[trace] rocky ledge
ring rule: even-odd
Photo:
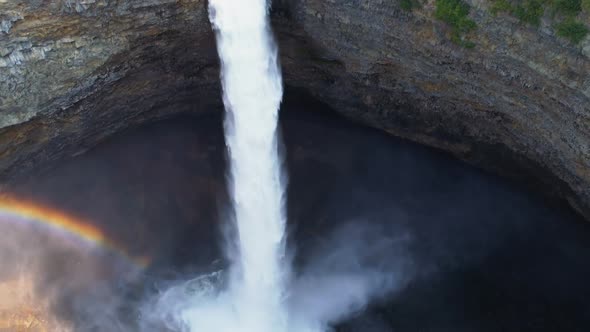
[[[464,9],[468,29],[440,13],[441,0],[414,3],[406,0],[274,0],[273,23],[279,41],[286,85],[304,90],[349,118],[400,136],[447,151],[475,165],[538,185],[543,192],[564,198],[583,215],[590,219],[590,39],[583,33],[573,42],[551,26],[555,15],[547,14],[539,18],[539,25],[526,24],[510,13],[494,10],[498,0],[451,1]],[[218,72],[214,41],[207,18],[206,1],[196,0],[0,0],[0,174],[2,183],[7,184],[17,173],[48,164],[55,159],[78,154],[116,132],[142,122],[180,112],[203,112],[220,107]],[[576,15],[577,23],[590,24],[589,14],[583,10]]]

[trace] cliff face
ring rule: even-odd
[[[508,14],[491,15],[489,0],[471,0],[469,18],[478,25],[463,36],[475,44],[468,48],[451,41],[452,27],[434,18],[435,2],[431,0],[411,10],[402,10],[403,2],[396,0],[274,0],[273,22],[279,40],[286,84],[304,89],[347,117],[410,139],[446,150],[469,162],[510,176],[531,178],[546,191],[558,194],[587,216],[590,205],[590,41],[587,37],[576,45],[556,35],[545,16],[539,28],[524,24]],[[214,43],[207,18],[206,3],[200,0],[86,0],[13,1],[0,0],[0,127],[0,171],[6,181],[17,171],[57,158],[78,153],[105,137],[135,123],[177,112],[205,110],[219,105],[217,64]],[[588,15],[584,13],[577,19],[589,24]]]
[[[218,104],[218,75],[214,42],[208,23],[206,7],[202,1],[150,0],[116,1],[99,0],[15,1],[4,2],[0,0],[0,19],[5,32],[0,32],[0,126],[0,171],[6,180],[16,171],[42,165],[52,159],[79,153],[104,138],[126,127],[157,116],[206,108],[211,104]]]

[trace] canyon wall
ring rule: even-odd
[[[509,13],[492,11],[495,2],[487,0],[468,0],[468,20],[473,22],[474,28],[464,30],[458,38],[453,23],[437,17],[438,0],[431,0],[408,7],[406,0],[275,0],[273,7],[273,24],[279,39],[285,82],[288,86],[304,90],[348,118],[421,143],[445,150],[466,161],[501,174],[535,184],[544,192],[563,198],[586,217],[590,215],[590,37],[575,43],[557,34],[549,11],[541,18],[538,26],[524,23]],[[48,164],[51,160],[80,153],[112,134],[135,124],[180,112],[205,112],[220,107],[218,70],[213,37],[208,23],[205,0],[72,0],[28,1],[0,0],[0,175],[6,184],[15,174]],[[590,25],[589,13],[577,13],[577,21]]]

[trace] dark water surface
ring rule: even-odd
[[[328,113],[317,112],[322,106],[309,101],[302,102],[290,101],[284,108],[282,123],[289,175],[288,208],[291,242],[297,250],[296,261],[301,267],[317,253],[312,247],[344,224],[353,224],[357,227],[385,227],[404,247],[398,251],[376,250],[380,263],[398,264],[396,271],[403,281],[385,301],[380,301],[336,329],[340,331],[397,331],[401,332],[438,331],[545,331],[549,332],[590,331],[590,226],[568,210],[548,205],[547,201],[502,179],[476,170],[441,153],[396,139],[385,134],[348,123]],[[221,256],[219,221],[226,218],[225,163],[221,113],[206,116],[176,118],[149,125],[118,136],[82,156],[66,161],[47,172],[23,182],[16,190],[18,194],[93,220],[133,256],[150,256],[151,262],[142,285],[148,288],[162,278],[180,278],[199,270]],[[364,237],[360,247],[371,247],[377,240]],[[351,231],[348,240],[355,241],[355,231]]]

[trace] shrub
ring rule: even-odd
[[[582,23],[576,21],[572,18],[569,18],[558,24],[555,27],[558,35],[562,37],[566,38],[572,42],[572,43],[576,44],[580,42],[585,38],[589,31],[587,27]]]
[[[514,6],[512,10],[512,14],[518,18],[522,22],[530,24],[535,26],[539,26],[540,20],[544,13],[544,8],[542,0],[525,0],[524,3]]]
[[[463,40],[463,34],[470,32],[476,28],[476,23],[468,17],[470,9],[469,5],[462,0],[437,0],[436,2],[435,17],[440,20],[448,24],[451,28],[451,41],[462,46],[470,48],[475,47],[474,43]]]
[[[507,0],[495,0],[497,1],[493,1],[493,3],[490,9],[492,13],[492,14],[496,14],[499,12],[512,12],[513,8],[509,1]]]
[[[546,0],[529,0],[519,1],[515,5],[508,0],[493,0],[493,3],[490,9],[493,15],[499,12],[506,12],[518,18],[521,22],[537,26],[540,24],[540,20],[544,13],[544,5]],[[557,1],[570,1],[568,0],[554,0]]]
[[[413,9],[417,8],[421,8],[422,6],[421,0],[400,0],[400,6],[403,10],[410,11]]]
[[[557,18],[563,21],[554,25],[557,35],[568,39],[572,42],[577,44],[585,38],[589,31],[588,27],[583,23],[576,21],[575,18],[583,9],[590,13],[590,0],[492,0],[492,5],[489,10],[494,14],[501,12],[507,12],[515,16],[522,22],[536,26],[540,25],[541,18],[545,12],[545,7],[550,7],[554,15],[559,14]]]
[[[413,5],[412,0],[400,0],[400,7],[403,9],[407,11],[411,11],[412,10],[414,6]]]
[[[559,13],[564,14],[570,16],[574,16],[578,14],[582,9],[581,0],[553,0],[551,6],[553,9],[554,13]]]

